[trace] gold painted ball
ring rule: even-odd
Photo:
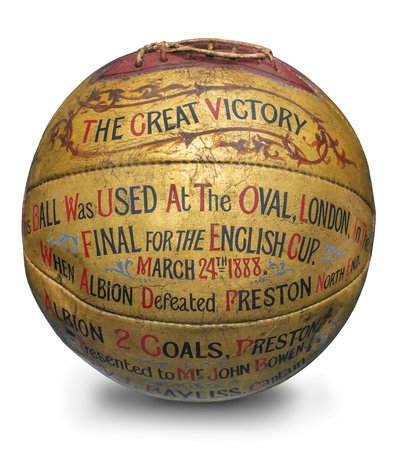
[[[200,39],[148,45],[99,69],[75,89],[54,114],[38,146],[27,181],[23,210],[23,239],[26,274],[35,299],[52,328],[67,346],[108,378],[152,396],[179,401],[224,401],[256,393],[285,381],[308,365],[329,345],[349,317],[359,297],[369,266],[374,230],[374,201],[367,162],[356,134],[335,104],[310,80],[261,46],[215,39]]]

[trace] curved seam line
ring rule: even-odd
[[[24,255],[26,259],[36,270],[58,286],[63,288],[74,297],[79,300],[85,305],[103,313],[125,319],[131,319],[139,321],[155,323],[159,323],[167,325],[198,326],[202,327],[207,326],[236,325],[256,323],[263,321],[273,320],[301,312],[309,308],[320,305],[324,302],[329,300],[334,296],[338,294],[358,280],[364,273],[370,261],[369,257],[367,261],[358,275],[349,283],[343,287],[343,288],[313,304],[291,312],[267,318],[263,318],[252,320],[236,322],[199,323],[193,322],[194,323],[182,322],[174,322],[140,318],[108,311],[100,308],[87,302],[79,297],[65,285],[57,283],[54,279],[47,274],[34,263],[32,261],[24,251]]]
[[[249,66],[242,62],[238,62],[233,65],[224,65],[227,63],[223,63],[223,69],[234,71],[238,71],[249,72],[258,76],[264,77],[270,80],[294,89],[300,90],[315,97],[320,98],[317,92],[299,76],[301,82],[297,82],[278,75],[276,71],[270,71],[258,68],[253,66]],[[143,68],[141,72],[134,73],[135,69],[128,71],[120,72],[121,76],[116,72],[103,76],[105,71],[97,78],[89,84],[92,84],[98,82],[100,83],[110,81],[115,81],[121,79],[127,79],[142,76],[156,72],[166,70],[176,70],[189,68],[194,69],[198,68],[200,69],[221,68],[214,65],[200,64],[193,65],[179,62],[175,63],[170,63],[167,68],[166,66],[155,65]],[[296,75],[294,71],[289,69],[291,73]]]
[[[114,165],[111,167],[98,168],[98,167],[73,173],[68,173],[50,178],[39,183],[32,185],[25,193],[26,195],[35,189],[50,182],[73,176],[76,176],[92,172],[99,172],[107,170],[113,170],[117,168],[153,165],[193,164],[210,164],[231,165],[235,165],[259,167],[298,174],[321,180],[338,186],[358,196],[369,208],[373,213],[373,208],[367,199],[362,196],[359,192],[336,181],[316,175],[310,174],[292,169],[283,168],[257,163],[248,162],[244,163],[236,161],[231,162],[227,161],[192,161],[153,161],[138,163]]]

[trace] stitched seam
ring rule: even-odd
[[[263,318],[252,320],[243,320],[239,322],[198,323],[194,322],[192,323],[164,321],[152,319],[145,319],[108,311],[100,308],[87,302],[79,297],[66,286],[58,283],[35,264],[24,252],[24,256],[28,262],[34,268],[41,274],[54,283],[59,287],[63,288],[75,298],[81,301],[85,306],[93,308],[107,315],[114,316],[125,319],[131,319],[139,321],[159,324],[179,326],[180,325],[184,327],[201,326],[215,327],[218,326],[242,325],[240,324],[248,325],[262,321],[274,320],[302,312],[303,311],[316,306],[320,306],[324,302],[329,300],[334,296],[338,294],[349,287],[365,274],[370,261],[369,257],[367,261],[358,275],[350,282],[341,289],[332,294],[327,297],[322,299],[316,303],[312,304],[291,312],[267,318]]]
[[[115,168],[134,167],[157,165],[190,164],[211,164],[230,165],[249,166],[266,168],[271,169],[298,174],[317,179],[336,185],[358,196],[369,208],[373,212],[374,210],[370,202],[355,190],[341,183],[334,180],[316,175],[306,173],[292,169],[283,168],[257,163],[248,162],[244,163],[236,161],[231,162],[227,161],[192,161],[152,161],[139,163],[125,164],[117,164],[110,167],[104,167],[102,168],[96,167],[73,173],[67,173],[49,178],[41,182],[31,186],[26,192],[26,195],[35,189],[48,183],[62,179],[93,172],[102,172],[108,170],[114,170]]]
[[[236,62],[234,67],[225,64],[230,64],[225,62],[222,68],[231,71],[237,71],[250,72],[255,75],[263,77],[300,91],[318,97],[318,93],[301,78],[301,80],[304,84],[294,81],[289,80],[282,76],[277,75],[277,72],[272,72],[255,67]],[[161,68],[159,65],[150,66],[146,68],[143,68],[141,72],[135,73],[139,69],[136,69],[119,73],[112,73],[104,76],[105,72],[93,81],[90,83],[114,81],[121,79],[126,79],[143,76],[157,72],[169,70],[190,69],[196,68],[203,69],[216,68],[209,65],[203,65],[197,64],[193,65],[189,64],[182,65],[181,63],[170,63],[168,66],[164,64]],[[294,73],[292,69],[290,72]]]

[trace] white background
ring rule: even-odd
[[[399,26],[395,0],[368,1],[273,0],[239,2],[232,0],[166,1],[27,1],[7,0],[1,6],[0,172],[1,190],[1,310],[1,422],[0,445],[5,449],[75,449],[198,448],[303,449],[363,448],[399,449],[399,293],[399,188],[400,170]],[[21,204],[25,182],[33,155],[45,126],[62,101],[86,76],[109,61],[151,42],[162,40],[172,41],[196,37],[217,37],[257,43],[272,48],[277,56],[303,72],[324,90],[344,112],[359,136],[370,164],[377,208],[377,228],[372,262],[363,293],[352,316],[335,341],[314,363],[285,383],[264,393],[238,401],[215,404],[182,404],[153,399],[130,391],[105,378],[81,360],[61,343],[42,316],[30,292],[24,275],[20,229]]]

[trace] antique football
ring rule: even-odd
[[[52,328],[68,347],[109,378],[152,396],[181,401],[217,401],[233,399],[268,389],[299,372],[329,345],[349,317],[359,297],[368,270],[374,233],[374,202],[367,161],[355,132],[335,104],[310,80],[261,46],[216,39],[196,39],[173,43],[157,42],[105,65],[80,84],[61,105],[47,127],[36,151],[28,178],[23,207],[23,239],[26,274],[35,299]]]

